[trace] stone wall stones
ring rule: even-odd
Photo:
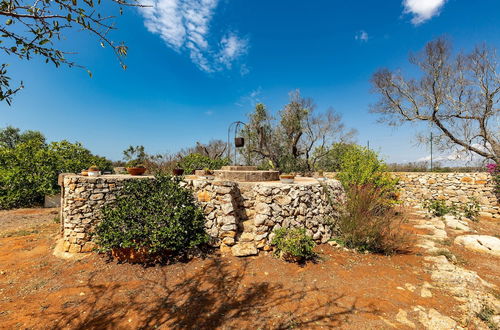
[[[399,178],[400,198],[404,202],[416,204],[421,202],[425,199],[440,199],[458,203],[465,203],[471,198],[476,199],[481,207],[480,215],[495,218],[500,218],[500,209],[498,200],[494,193],[494,184],[491,175],[485,172],[467,173],[431,173],[409,172],[394,172],[393,175]]]
[[[335,205],[340,205],[344,197],[340,183],[335,180],[329,180],[322,184],[313,179],[305,179],[296,184],[283,184],[276,182],[255,183],[222,181],[214,181],[186,179],[182,184],[192,190],[195,197],[203,209],[206,216],[205,228],[215,246],[220,246],[222,250],[232,250],[235,255],[253,254],[257,249],[270,249],[269,244],[273,237],[272,230],[283,227],[303,227],[318,242],[327,242],[332,234],[328,220],[338,214],[338,210],[330,205],[324,187],[328,190]],[[100,219],[100,210],[105,204],[114,202],[126,180],[145,179],[152,178],[147,176],[135,177],[124,175],[110,175],[93,178],[75,175],[64,176],[62,194],[62,220],[64,244],[65,250],[71,252],[89,252],[96,246],[92,241],[92,235]]]
[[[242,251],[256,251],[255,248],[267,250],[272,239],[274,230],[281,227],[303,227],[318,242],[326,242],[332,235],[331,229],[326,222],[338,214],[338,209],[331,207],[322,185],[314,179],[301,179],[297,184],[283,184],[276,182],[265,182],[257,183],[187,179],[182,184],[190,188],[206,215],[206,231],[212,238],[212,243],[224,250],[232,249],[234,254],[238,254]],[[152,179],[148,176],[108,175],[94,178],[75,175],[66,175],[62,181],[61,214],[64,243],[65,250],[71,252],[87,252],[93,250],[92,234],[100,218],[100,210],[102,206],[115,200],[126,180]],[[500,218],[500,208],[496,197],[491,176],[486,173],[408,173],[392,173],[399,178],[400,199],[406,203],[419,204],[425,199],[434,198],[447,200],[451,202],[466,202],[473,197],[481,204],[481,216]],[[340,205],[345,198],[340,183],[335,180],[328,180],[323,184],[328,186],[334,205]]]

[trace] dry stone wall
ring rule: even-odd
[[[328,180],[321,184],[312,179],[296,184],[283,184],[275,182],[251,183],[225,181],[187,180],[181,183],[192,190],[195,197],[203,209],[206,216],[205,228],[215,246],[220,246],[222,250],[231,249],[235,255],[255,254],[258,249],[270,250],[270,242],[273,237],[273,230],[283,227],[303,227],[318,242],[327,242],[333,234],[327,221],[339,213],[334,205],[340,205],[344,197],[342,187],[337,180]],[[151,177],[133,177],[125,175],[112,175],[93,178],[75,175],[68,175],[63,178],[61,207],[64,250],[75,253],[91,251],[95,246],[92,240],[93,231],[100,220],[100,210],[105,204],[114,202],[126,180],[151,179]],[[334,207],[328,202],[330,198],[333,202]]]
[[[481,207],[481,211],[480,215],[495,218],[500,218],[500,209],[497,197],[494,193],[494,183],[490,174],[484,172],[470,173],[430,173],[408,172],[396,172],[392,174],[399,178],[400,199],[405,202],[415,204],[420,203],[425,199],[440,199],[458,203],[464,203],[473,198],[477,200]]]

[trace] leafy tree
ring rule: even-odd
[[[125,161],[127,162],[127,166],[133,167],[138,165],[143,164],[148,157],[148,155],[145,151],[145,150],[144,146],[140,145],[138,146],[130,146],[125,150],[123,152]]]
[[[0,27],[0,50],[7,55],[12,55],[23,60],[29,60],[35,57],[40,57],[47,63],[52,62],[57,68],[62,64],[71,67],[83,67],[67,57],[70,53],[59,48],[58,42],[67,36],[63,33],[68,30],[81,29],[98,38],[102,47],[108,46],[112,49],[121,65],[125,70],[126,66],[121,60],[127,53],[127,48],[122,42],[116,43],[110,39],[109,34],[115,27],[113,20],[114,16],[109,14],[104,10],[101,1],[86,0],[82,1],[74,0],[50,0],[28,2],[24,0],[0,0],[0,16],[4,22]],[[12,101],[12,96],[23,87],[22,83],[17,87],[10,87],[10,78],[7,71],[8,63],[0,64],[0,101],[5,101],[10,105]],[[121,15],[123,6],[139,6],[135,0],[111,0],[118,5]]]
[[[102,171],[107,171],[112,169],[112,165],[111,161],[103,157],[94,155],[79,142],[74,143],[64,140],[57,142],[53,142],[48,145],[49,151],[56,157],[56,165],[58,173],[78,173],[82,170],[94,165],[98,167]]]
[[[397,180],[392,178],[388,172],[386,164],[381,160],[376,152],[367,148],[355,145],[347,150],[342,156],[341,161],[340,170],[337,177],[341,182],[345,189],[367,185],[371,185],[380,190],[387,193],[391,193],[394,191]]]
[[[54,194],[57,190],[57,161],[55,155],[49,151],[44,140],[37,139],[33,139],[17,144],[15,148],[0,148],[0,209],[6,209],[18,207],[27,207],[43,203],[44,194]]]
[[[333,172],[337,172],[340,171],[344,154],[351,149],[356,148],[356,144],[338,142],[334,144],[329,148],[325,148],[319,147],[315,150],[315,153],[320,153],[325,155],[319,159],[316,165],[315,169],[318,170]]]
[[[98,165],[103,171],[111,168],[111,162],[102,157],[96,156],[86,149],[79,143],[71,143],[67,141],[53,142],[48,145],[42,133],[35,131],[20,132],[17,128],[8,127],[0,131],[0,209],[5,209],[17,207],[27,207],[43,203],[44,195],[56,193],[59,189],[57,184],[58,174],[65,172],[78,172],[93,165]]]
[[[202,154],[193,153],[181,159],[178,166],[184,170],[186,174],[192,174],[195,170],[199,170],[207,168],[213,170],[217,170],[226,165],[230,165],[230,160],[227,158],[221,158],[213,159],[207,156],[201,155]]]
[[[373,75],[372,82],[375,91],[380,97],[378,102],[372,107],[371,111],[380,114],[382,119],[392,125],[399,125],[406,122],[422,122],[428,124],[436,133],[438,146],[444,149],[455,147],[500,163],[500,132],[498,125],[500,118],[500,75],[498,58],[495,51],[484,45],[476,47],[471,53],[454,55],[449,42],[442,37],[429,43],[421,53],[410,56],[410,62],[418,67],[422,74],[417,78],[404,77],[401,73],[382,68]]]
[[[20,143],[36,139],[45,142],[45,137],[41,133],[37,131],[33,131],[29,130],[21,133],[20,129],[8,125],[5,129],[0,130],[0,148],[14,148]]]
[[[247,163],[269,163],[271,167],[287,172],[304,171],[310,171],[315,168],[317,162],[326,155],[325,149],[334,142],[348,140],[354,135],[355,131],[347,131],[341,121],[341,117],[331,109],[321,113],[315,113],[315,106],[312,99],[302,97],[298,90],[290,93],[290,101],[278,114],[277,120],[271,115],[263,104],[257,104],[253,113],[249,114],[249,122],[242,132],[247,142],[242,154]]]

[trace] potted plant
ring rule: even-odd
[[[126,168],[127,172],[131,175],[141,175],[146,172],[146,168],[143,164],[147,157],[143,146],[129,146],[129,148],[123,151],[125,161],[127,161]]]
[[[100,176],[101,174],[101,172],[98,167],[94,165],[94,166],[89,167],[89,168],[87,172],[88,172],[88,176]]]
[[[142,175],[145,173],[146,169],[147,168],[143,165],[141,164],[130,163],[128,167],[127,165],[126,171],[131,175]]]
[[[291,184],[294,183],[295,176],[292,174],[282,174],[281,173],[280,178],[281,183]]]

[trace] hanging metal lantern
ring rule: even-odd
[[[244,146],[244,142],[245,142],[243,137],[235,137],[234,142],[235,140],[235,147],[239,148]]]

